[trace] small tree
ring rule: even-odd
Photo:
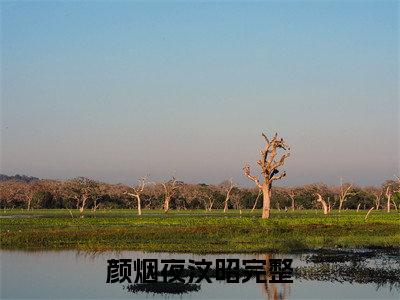
[[[94,199],[99,196],[99,185],[96,181],[83,177],[79,177],[74,179],[70,180],[65,183],[65,188],[63,191],[66,197],[69,198],[74,199],[76,203],[76,207],[79,211],[82,218],[84,210],[87,206],[89,201]]]
[[[387,212],[390,212],[391,201],[392,195],[391,187],[389,186],[387,186],[385,193],[387,200]]]
[[[262,135],[266,141],[266,145],[264,150],[260,150],[261,159],[257,161],[258,164],[261,168],[261,173],[263,177],[263,182],[261,183],[258,177],[251,175],[250,165],[245,164],[243,169],[244,175],[254,182],[258,188],[262,191],[263,195],[263,201],[262,218],[269,218],[270,212],[271,190],[273,181],[278,180],[286,176],[286,172],[279,173],[278,167],[279,168],[284,165],[285,159],[289,157],[290,153],[289,154],[290,147],[286,144],[284,142],[282,138],[278,138],[277,132],[270,141],[263,132]],[[275,159],[278,154],[279,149],[285,151],[281,156],[279,160]]]
[[[244,197],[243,196],[243,191],[234,189],[236,190],[235,191],[232,195],[231,199],[233,206],[234,209],[239,210],[239,213],[242,214],[243,203],[242,202],[244,201],[242,201]]]
[[[197,199],[203,201],[205,210],[207,212],[211,212],[212,209],[215,201],[215,197],[213,189],[213,187],[205,184],[199,184],[195,191],[194,192],[195,197],[199,198]]]
[[[387,198],[386,208],[387,212],[390,212],[392,202],[394,207],[397,211],[397,206],[395,200],[396,197],[397,199],[398,194],[397,194],[400,190],[400,180],[397,182],[393,180],[388,180],[383,184],[383,188],[385,192],[386,200]]]
[[[258,194],[254,202],[251,212],[253,212],[257,206],[258,200],[261,194],[262,194],[262,190],[260,190],[259,189]]]
[[[177,184],[176,178],[174,177],[172,177],[172,179],[166,182],[163,182],[162,184],[164,188],[165,195],[164,202],[163,206],[164,212],[168,212],[170,206],[170,202],[172,198],[175,194],[179,186]]]
[[[326,202],[321,195],[322,194],[317,193],[316,195],[318,196],[317,202],[321,203],[322,205],[323,212],[325,215],[328,214],[328,206]]]
[[[295,188],[291,188],[288,190],[288,194],[291,200],[291,208],[293,212],[295,209],[295,204],[296,190]]]
[[[128,195],[137,199],[137,205],[138,213],[139,217],[142,213],[141,206],[141,195],[143,194],[145,187],[149,182],[148,181],[148,177],[144,177],[138,180],[139,183],[137,187],[131,187],[131,190],[134,192],[124,192]]]
[[[376,211],[377,210],[379,210],[380,206],[380,201],[383,194],[383,190],[382,188],[378,188],[373,186],[369,186],[370,187],[366,187],[364,190],[374,198],[374,203]]]
[[[227,182],[225,182],[222,184],[222,188],[225,190],[226,194],[224,204],[224,213],[226,213],[228,209],[228,203],[230,199],[232,190],[234,188],[234,184],[232,178]]]
[[[351,195],[350,194],[350,191],[352,187],[352,184],[345,184],[344,186],[343,181],[341,177],[340,181],[339,196],[339,213],[343,207],[344,202],[347,200],[347,196]]]

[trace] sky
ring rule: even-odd
[[[261,132],[271,135],[278,132],[291,147],[291,155],[284,166],[288,176],[278,185],[295,185],[316,182],[338,184],[340,179],[362,185],[377,185],[399,173],[399,3],[395,1],[314,1],[258,2],[223,1],[214,2],[55,1],[42,2],[1,1],[1,173],[10,175],[18,173],[44,178],[62,179],[83,176],[108,182],[134,184],[138,178],[148,174],[154,180],[164,180],[173,175],[186,182],[217,183],[229,178],[242,185],[253,184],[241,174],[243,163],[250,163],[253,174],[259,174],[256,161],[264,145]]]

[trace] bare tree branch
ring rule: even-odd
[[[263,182],[261,183],[258,177],[251,174],[250,166],[247,164],[244,165],[243,170],[243,174],[248,178],[254,182],[258,188],[262,191],[263,195],[263,213],[262,218],[269,218],[270,203],[271,191],[273,181],[278,180],[286,176],[286,172],[279,173],[278,168],[284,165],[285,160],[290,156],[290,153],[288,152],[283,153],[281,157],[277,160],[274,159],[278,156],[278,151],[281,150],[287,151],[291,149],[284,141],[282,137],[279,140],[277,132],[270,140],[266,135],[267,134],[262,133],[262,137],[264,137],[266,144],[264,150],[260,150],[261,158],[256,162],[261,168],[261,173],[264,178]]]

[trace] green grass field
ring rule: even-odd
[[[97,212],[87,211],[84,218],[80,218],[78,211],[58,210],[9,210],[0,212],[1,238],[1,249],[19,250],[59,250],[70,249],[94,251],[117,250],[129,250],[205,253],[284,252],[296,252],[310,249],[340,247],[346,248],[361,247],[400,248],[400,213],[396,212],[372,211],[367,220],[363,220],[367,211],[343,211],[339,213],[335,211],[325,217],[321,211],[307,210],[285,212],[273,210],[269,220],[260,219],[261,211],[244,210],[241,216],[237,210],[231,210],[226,214],[219,210],[211,212],[197,211],[171,211],[166,214],[160,211],[144,210],[142,216],[138,217],[135,210],[98,210]]]

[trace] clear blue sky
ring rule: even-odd
[[[292,147],[292,155],[286,166],[288,177],[280,184],[299,184],[315,182],[338,183],[340,178],[360,184],[379,184],[399,171],[399,5],[398,1],[310,2],[125,2],[65,1],[41,2],[1,1],[1,173],[10,174],[19,173],[47,178],[64,178],[84,176],[111,182],[134,183],[138,176],[149,174],[156,180],[175,174],[183,181],[217,183],[232,176],[240,184],[251,184],[241,175],[243,162],[250,162],[255,170],[259,149],[264,145],[260,135],[262,130],[269,134],[279,132]]]

